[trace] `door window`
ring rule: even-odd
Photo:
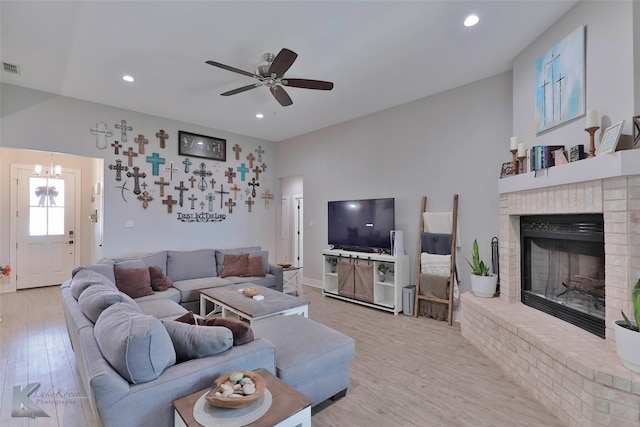
[[[63,179],[43,177],[31,177],[29,183],[29,232],[30,236],[44,236],[63,235],[64,231],[65,187]]]

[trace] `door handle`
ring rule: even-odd
[[[75,243],[74,242],[73,240],[69,240],[68,243],[69,244],[71,245]]]

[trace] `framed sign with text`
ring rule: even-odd
[[[203,158],[226,162],[226,140],[187,132],[183,131],[179,131],[179,155]]]

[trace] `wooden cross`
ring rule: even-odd
[[[194,204],[197,199],[197,197],[193,194],[187,199],[191,201],[191,210],[193,210],[195,209]]]
[[[98,122],[95,127],[89,129],[91,133],[97,136],[96,141],[96,147],[100,149],[104,149],[107,147],[107,143],[106,138],[112,136],[112,131],[108,130],[106,123],[102,122]]]
[[[119,155],[119,148],[123,147],[122,146],[118,141],[113,141],[115,142],[110,145],[113,147],[114,147],[114,155]]]
[[[240,167],[237,167],[237,171],[240,172],[241,176],[241,181],[245,181],[245,174],[251,171],[250,170],[250,169],[246,167],[244,163],[243,164],[242,162]]]
[[[241,189],[241,188],[236,185],[238,184],[234,184],[229,190],[234,192],[233,198],[235,199],[233,200],[237,199],[237,192],[242,190]]]
[[[233,168],[229,167],[227,171],[225,171],[225,176],[226,176],[228,180],[227,182],[229,183],[233,183],[233,178],[237,177],[236,176],[236,172],[233,171]]]
[[[265,152],[262,148],[260,144],[257,149],[253,150],[258,154],[258,162],[262,162],[262,154],[266,153]]]
[[[137,157],[138,155],[139,154],[134,152],[132,147],[129,147],[127,151],[124,151],[122,155],[128,157],[128,167],[132,167],[133,165],[133,161],[132,157]]]
[[[133,193],[137,195],[141,193],[139,182],[139,178],[144,178],[146,177],[146,173],[139,173],[139,167],[134,165],[133,170],[135,172],[127,172],[127,177],[133,177],[134,179],[134,188]]]
[[[229,198],[227,202],[225,202],[225,206],[227,206],[230,214],[233,212],[233,207],[237,205],[236,204],[233,200],[232,198]]]
[[[190,176],[189,180],[191,184],[191,187],[193,190],[194,186],[195,181],[197,181],[197,178],[193,177],[195,176]]]
[[[203,161],[200,165],[198,170],[193,171],[193,174],[200,177],[201,178],[199,183],[198,186],[199,189],[204,192],[207,188],[207,183],[205,179],[205,177],[211,176],[212,172],[206,170],[206,166],[204,162]]]
[[[159,157],[159,154],[154,152],[152,156],[146,156],[146,160],[148,163],[152,163],[152,175],[154,176],[158,176],[159,174],[159,165],[161,164],[165,164],[165,158],[163,158]]]
[[[257,166],[253,169],[253,173],[254,172],[256,176],[256,180],[259,180],[259,174],[262,172],[260,167],[258,166]]]
[[[252,178],[252,181],[247,184],[252,187],[251,193],[252,197],[256,198],[256,187],[260,186],[260,185],[256,180],[255,178]]]
[[[210,180],[211,188],[214,188],[217,181],[213,178]]]
[[[121,140],[123,143],[127,143],[127,131],[131,131],[134,129],[130,126],[126,126],[126,120],[121,120],[120,124],[115,124],[115,128],[121,130]]]
[[[172,195],[168,195],[166,199],[161,202],[166,205],[167,205],[168,213],[172,213],[172,208],[177,202],[177,201],[172,199]]]
[[[161,177],[159,181],[154,181],[154,184],[156,184],[160,186],[160,196],[163,197],[164,197],[164,187],[170,184],[168,183],[170,182],[165,182],[164,179],[164,177]]]
[[[146,190],[140,195],[138,195],[137,199],[141,201],[142,201],[142,206],[145,210],[148,206],[148,202],[152,201],[154,199],[153,198]]]
[[[128,166],[122,166],[122,160],[118,159],[114,162],[117,164],[113,165],[111,164],[107,167],[111,170],[115,170],[116,172],[116,176],[115,180],[117,181],[121,181],[122,177],[121,176],[121,172],[124,171],[128,171]]]
[[[171,182],[173,179],[173,173],[176,172],[176,174],[179,170],[178,168],[174,168],[173,163],[173,161],[170,161],[168,167],[164,167],[164,170],[168,170],[170,173],[170,177],[169,181]]]
[[[235,144],[233,148],[233,150],[235,153],[235,159],[238,160],[239,160],[240,152],[242,152],[242,148],[238,145],[240,144]]]
[[[267,189],[265,189],[265,191],[261,194],[261,198],[265,200],[265,208],[269,208],[269,200],[273,199],[274,197],[274,195],[270,193],[271,192]]]
[[[223,186],[221,183],[221,188],[219,191],[215,191],[215,193],[221,194],[220,195],[221,204],[220,202],[221,210],[223,207],[223,200],[225,196],[223,195],[227,194],[231,194],[229,192],[225,192],[223,188]]]
[[[185,173],[189,173],[189,168],[192,163],[189,158],[184,158],[186,159],[182,162],[185,166]]]
[[[202,201],[200,203],[201,210],[204,210],[205,203],[206,202]]]
[[[167,134],[164,130],[160,129],[158,133],[156,133],[156,137],[160,140],[160,148],[164,149],[165,147],[165,140],[169,138],[169,134]]]
[[[255,156],[251,153],[245,158],[249,161],[249,167],[250,169],[253,168],[253,161],[255,160]]]
[[[267,165],[263,163],[261,166],[262,172],[265,172],[267,168]]]
[[[189,189],[183,185],[184,181],[180,181],[180,185],[175,187],[174,188],[174,189],[179,191],[179,206],[182,207],[183,207],[183,193]]]
[[[145,138],[143,134],[139,134],[135,139],[134,137],[134,142],[138,144],[139,148],[139,153],[141,154],[145,154],[145,150],[144,145],[148,144],[148,139]]]
[[[205,198],[208,202],[208,208],[209,212],[212,212],[214,208],[213,207],[213,200],[215,200],[215,195],[212,193],[208,193]]]
[[[251,197],[249,197],[245,202],[248,206],[248,212],[252,212],[252,206],[255,202],[253,201]]]

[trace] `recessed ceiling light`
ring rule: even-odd
[[[135,80],[132,76],[128,75],[124,75],[122,78],[124,81],[129,82],[134,82]]]
[[[479,17],[476,15],[472,14],[467,17],[464,22],[464,26],[468,27],[476,25],[479,21]]]
[[[264,117],[265,116],[261,113],[257,113],[256,116],[256,117],[260,119]]]

